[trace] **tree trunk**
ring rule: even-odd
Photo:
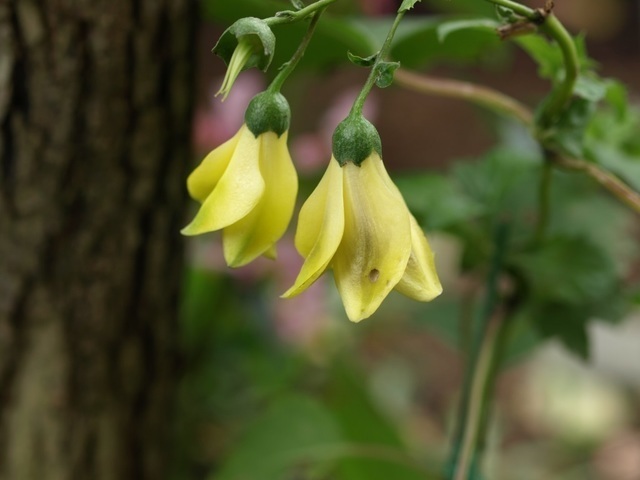
[[[193,59],[193,0],[0,0],[0,480],[158,480],[166,476],[177,354],[176,306],[181,273],[182,247],[178,232],[182,222],[184,168],[187,164]]]

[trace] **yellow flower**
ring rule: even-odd
[[[201,203],[200,208],[192,222],[181,231],[185,235],[195,235],[222,229],[224,254],[227,264],[233,268],[245,265],[261,255],[275,258],[275,244],[285,232],[293,212],[297,191],[297,176],[287,148],[288,105],[281,95],[264,92],[253,99],[245,116],[245,123],[235,136],[208,154],[186,181],[190,196]]]
[[[432,252],[423,231],[409,211],[401,194],[388,175],[380,156],[379,138],[372,125],[361,117],[357,120],[351,119],[352,125],[341,125],[334,135],[334,155],[320,183],[301,209],[295,240],[296,247],[305,260],[295,283],[283,296],[292,297],[302,292],[310,285],[329,267],[333,268],[335,281],[349,319],[356,322],[372,315],[392,289],[421,301],[429,301],[443,292],[434,265]]]

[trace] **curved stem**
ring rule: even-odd
[[[363,107],[367,97],[376,81],[376,79],[379,73],[378,68],[381,62],[385,61],[386,57],[388,54],[393,38],[402,18],[404,17],[405,11],[402,11],[397,13],[396,17],[388,33],[384,43],[378,53],[375,63],[371,68],[370,73],[362,89],[353,104],[350,115],[361,115]]]
[[[274,79],[268,89],[271,93],[279,92],[283,84],[288,77],[294,70],[297,65],[302,58],[311,39],[320,18],[326,7],[325,5],[316,11],[303,38],[296,51],[288,62],[283,65],[280,71]]]
[[[533,9],[511,0],[486,0],[492,3],[509,9],[536,25],[545,33],[555,40],[562,52],[565,69],[565,75],[562,81],[552,92],[543,108],[540,119],[543,126],[551,121],[564,108],[571,98],[579,72],[579,61],[575,44],[571,36],[559,20],[549,10]]]
[[[283,24],[292,23],[303,20],[307,17],[319,10],[326,8],[330,4],[335,2],[337,0],[320,0],[297,11],[292,11],[290,10],[279,12],[273,17],[267,18],[263,20],[270,26],[273,26]]]
[[[552,93],[547,104],[544,107],[541,118],[542,121],[548,121],[560,113],[572,97],[575,85],[579,72],[579,60],[575,44],[571,36],[559,20],[553,15],[549,15],[541,27],[541,29],[555,40],[559,46],[562,52],[565,68],[565,75],[563,80]]]
[[[593,179],[606,189],[622,202],[638,214],[640,214],[640,193],[636,191],[613,174],[604,170],[597,165],[584,160],[575,159],[564,157],[558,157],[553,159],[557,166],[570,170],[583,172]]]
[[[430,76],[416,74],[400,68],[396,73],[395,79],[398,84],[421,93],[438,95],[444,97],[464,99],[499,113],[511,116],[527,126],[531,126],[533,122],[533,114],[526,106],[511,97],[491,88],[472,83],[449,79],[442,79]]]

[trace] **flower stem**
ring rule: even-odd
[[[379,71],[379,67],[382,62],[384,62],[389,52],[392,41],[396,31],[405,13],[405,11],[398,12],[392,25],[382,46],[377,55],[375,62],[371,68],[369,75],[363,87],[355,101],[350,112],[350,116],[361,115],[367,97],[376,81]]]
[[[280,71],[274,79],[268,88],[269,92],[274,93],[279,92],[286,79],[292,73],[299,62],[301,60],[312,37],[319,20],[326,7],[326,5],[315,11],[308,28],[296,51],[288,62],[283,64]]]
[[[279,12],[273,17],[266,18],[264,21],[270,26],[272,26],[300,21],[320,10],[325,8],[337,0],[320,0],[296,11],[287,10]]]
[[[559,20],[551,13],[552,3],[544,9],[533,9],[511,0],[486,0],[492,3],[507,8],[538,26],[545,33],[555,40],[562,52],[565,69],[565,75],[562,81],[552,92],[543,107],[540,117],[540,123],[544,126],[552,122],[554,118],[560,113],[572,97],[574,88],[579,74],[579,61],[575,44],[571,36]]]
[[[487,291],[483,308],[476,328],[475,343],[472,353],[469,357],[463,390],[461,409],[451,462],[453,466],[449,479],[454,480],[468,480],[474,467],[479,445],[483,443],[484,430],[487,423],[484,418],[486,414],[495,375],[497,362],[496,358],[504,339],[503,333],[506,322],[498,312],[499,296],[499,281],[506,250],[508,234],[508,226],[502,222],[496,227],[493,258],[487,280]]]
[[[565,68],[565,75],[562,81],[551,94],[548,101],[544,107],[541,117],[542,122],[549,122],[562,111],[572,97],[575,85],[579,72],[579,63],[577,51],[573,39],[561,22],[553,15],[549,15],[541,27],[541,29],[555,40],[558,44],[562,52]]]
[[[527,126],[531,126],[533,122],[533,115],[527,107],[511,97],[491,88],[467,82],[450,79],[442,79],[430,76],[416,74],[400,68],[395,77],[398,84],[421,93],[438,95],[444,97],[464,99],[499,113],[511,116]]]

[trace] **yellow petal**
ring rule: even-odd
[[[223,174],[230,162],[239,139],[243,131],[242,127],[233,137],[209,153],[200,164],[189,176],[187,180],[187,186],[190,196],[194,199],[202,203],[213,190]]]
[[[297,175],[287,148],[287,132],[279,137],[274,132],[268,132],[260,135],[260,148],[259,159],[260,171],[265,185],[264,192],[260,200],[250,213],[235,223],[223,229],[223,243],[225,260],[230,267],[238,267],[246,264],[268,251],[282,236],[288,227],[294,209],[298,186]]]
[[[343,235],[344,227],[343,181],[342,169],[333,157],[328,168],[319,184],[303,206],[299,216],[295,240],[296,248],[306,259],[294,284],[282,297],[289,298],[299,294],[311,285],[327,268],[340,244]]]
[[[429,301],[436,297],[442,293],[442,288],[436,270],[434,262],[434,256],[422,229],[413,216],[411,214],[411,242],[412,246],[411,253],[404,275],[396,286],[396,290],[409,297],[419,301]]]
[[[259,162],[260,139],[255,137],[245,125],[239,133],[238,142],[228,166],[213,190],[206,198],[192,222],[181,231],[185,235],[194,235],[214,231],[229,226],[246,216],[256,205],[262,197],[264,190],[264,182],[260,173]]]
[[[410,215],[401,195],[389,179],[381,159],[377,154],[373,154],[358,166],[348,162],[344,167],[345,226],[343,238],[333,261],[334,277],[348,316],[351,321],[359,321],[372,315],[387,295],[396,285],[404,273],[411,252],[410,229]]]

